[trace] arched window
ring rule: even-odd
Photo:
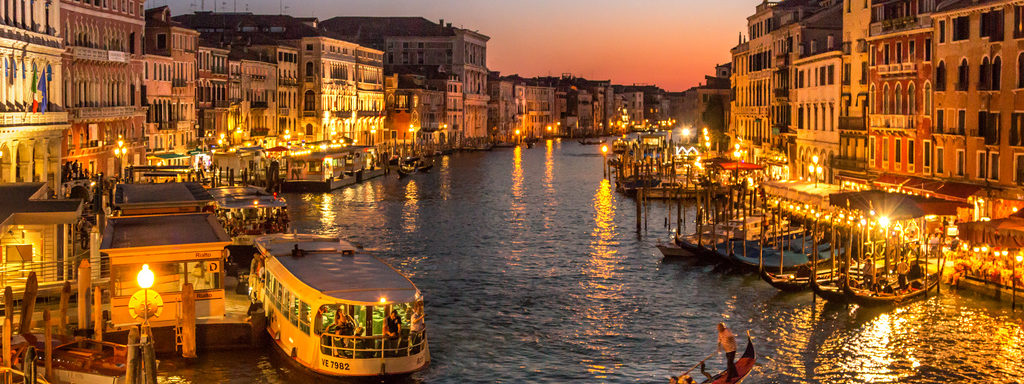
[[[993,59],[991,70],[991,90],[1000,90],[1001,86],[1001,58],[998,56]]]
[[[890,114],[891,109],[890,100],[890,91],[889,86],[886,82],[883,87],[882,98],[882,114]]]
[[[913,115],[917,113],[916,96],[915,94],[916,88],[914,84],[910,83],[907,90],[907,114]]]
[[[868,111],[875,111],[876,114],[878,110],[876,100],[877,96],[876,95],[876,89],[874,84],[870,84],[868,106]]]
[[[894,114],[903,114],[904,112],[902,85],[897,83],[895,87],[894,94],[894,99],[893,97],[894,104],[893,108]]]
[[[315,75],[314,69],[314,65],[312,61],[310,61],[306,63],[305,68],[305,74],[308,78]]]
[[[962,59],[961,63],[958,68],[958,77],[956,87],[956,91],[967,91],[969,87],[969,68],[968,63],[966,59]]]
[[[990,89],[991,85],[991,71],[990,62],[988,57],[984,57],[981,64],[979,68],[979,89]]]
[[[308,111],[312,111],[316,110],[315,93],[311,90],[307,90],[304,94],[304,110]]]
[[[932,102],[932,91],[930,83],[926,82],[923,90],[924,106],[923,114],[927,116],[931,116]]]
[[[1018,71],[1017,70],[1018,75],[1017,88],[1024,88],[1024,51],[1018,55],[1018,59],[1017,63]]]

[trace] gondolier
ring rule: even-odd
[[[728,329],[724,323],[718,323],[718,345],[719,351],[724,352],[726,356],[727,370],[726,382],[738,376],[735,364],[735,357],[737,346],[736,347],[735,335]]]

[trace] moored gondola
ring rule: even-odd
[[[907,285],[906,289],[896,292],[889,293],[885,292],[876,292],[875,290],[856,288],[846,285],[842,288],[845,299],[861,306],[879,306],[896,305],[910,301],[915,299],[924,297],[930,289],[934,288],[939,282],[938,274],[933,273],[926,278],[924,277],[910,281]]]
[[[759,272],[759,276],[763,280],[777,289],[786,292],[795,292],[804,291],[810,288],[811,281],[810,274],[810,269],[800,269],[793,273],[775,274],[770,272],[766,269],[762,268]]]
[[[812,279],[810,285],[814,294],[830,302],[836,302],[843,303],[848,302],[842,287],[846,282],[845,277],[828,281],[829,283],[824,285],[820,284],[821,280],[819,279]]]

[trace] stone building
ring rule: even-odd
[[[791,123],[789,131],[795,133],[794,145],[790,152],[791,166],[790,177],[829,183],[833,183],[833,171],[830,164],[839,149],[839,138],[838,125],[841,96],[841,86],[838,72],[841,68],[841,50],[828,50],[821,53],[807,55],[793,61],[791,77],[792,82],[788,100],[791,106],[793,115],[785,120]]]
[[[228,98],[228,60],[229,50],[221,47],[216,43],[200,40],[198,49],[196,66],[197,70],[196,96],[197,122],[198,127],[197,136],[207,145],[214,145],[221,135],[227,136],[231,129],[228,118],[228,112],[230,105]]]
[[[147,122],[147,133],[149,137],[151,153],[155,156],[171,153],[181,156],[186,155],[188,151],[198,145],[196,123],[196,57],[199,33],[171,19],[169,7],[163,6],[146,10],[145,17],[146,21],[144,45],[147,69],[151,70],[149,78],[158,80],[147,81],[146,94],[145,98],[149,106]]]
[[[14,12],[10,7],[11,2],[0,8],[0,27],[4,32],[0,38],[0,54],[3,62],[0,83],[0,177],[0,183],[19,182],[45,182],[49,188],[56,190],[62,182],[61,162],[64,133],[68,126],[68,115],[64,108],[67,104],[64,96],[61,36],[65,30],[59,21],[61,2],[33,2],[21,1],[21,11]]]
[[[73,0],[61,0],[59,9],[49,13],[52,19],[58,12],[65,50],[62,60],[63,83],[62,90],[71,125],[62,144],[65,161],[79,161],[86,170],[95,173],[103,173],[108,176],[117,175],[120,169],[129,165],[145,163],[147,141],[145,126],[146,111],[141,93],[144,72],[143,63],[143,34],[145,26],[143,2],[85,2]]]
[[[385,52],[383,63],[389,73],[401,73],[396,70],[399,66],[416,65],[441,66],[446,73],[457,75],[461,82],[462,104],[462,121],[453,121],[450,129],[455,133],[454,137],[482,138],[487,136],[488,87],[487,48],[489,37],[472,30],[454,27],[443,20],[435,23],[420,17],[335,17],[319,23],[323,29],[338,34],[342,38]]]

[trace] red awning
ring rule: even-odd
[[[281,146],[275,146],[277,147],[270,148],[265,151],[272,152],[281,152],[289,150],[285,147]]]
[[[958,224],[959,238],[972,244],[987,244],[995,247],[1018,248],[1024,248],[1024,218],[1010,216],[1008,218],[989,221],[982,221],[962,223]]]
[[[893,174],[883,174],[878,178],[873,181],[873,183],[878,185],[885,186],[901,186],[910,180],[910,176],[905,176]]]
[[[721,163],[718,165],[727,170],[739,171],[743,171],[760,170],[764,168],[759,165],[751,163],[741,162],[730,162],[726,163]]]
[[[946,182],[941,187],[934,191],[935,196],[956,201],[966,202],[968,198],[982,189],[982,187],[977,185],[954,182]]]

